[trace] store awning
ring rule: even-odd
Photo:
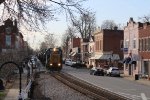
[[[105,60],[110,60],[108,59],[115,60],[120,60],[120,58],[118,54],[111,54],[113,55],[108,54],[104,54],[98,59]]]
[[[76,52],[72,52],[74,53],[70,56],[75,56]]]
[[[99,55],[95,55],[95,56],[90,58],[90,59],[94,59],[107,60],[111,59],[112,60],[120,60],[120,58],[118,54],[111,54],[113,55],[109,54],[101,54]]]
[[[89,58],[92,59],[98,59],[102,56],[100,55],[94,55],[96,56]]]

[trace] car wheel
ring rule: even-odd
[[[109,75],[110,76],[112,76],[110,72]]]

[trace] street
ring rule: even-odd
[[[72,68],[69,66],[65,66],[65,64],[62,71],[66,72],[81,79],[93,84],[94,85],[101,87],[108,90],[124,96],[132,98],[134,100],[145,100],[141,98],[143,97],[144,98],[143,96],[146,96],[147,100],[150,100],[150,88],[149,86],[140,84],[134,81],[132,81],[119,77],[114,77],[102,76],[98,76],[90,75],[89,70],[87,69],[78,69]]]

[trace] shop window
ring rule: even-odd
[[[125,69],[128,70],[128,64],[125,64]]]
[[[134,70],[136,70],[137,62],[136,61],[132,61],[132,65],[134,66]]]

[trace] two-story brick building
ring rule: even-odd
[[[121,42],[123,39],[123,30],[118,30],[117,27],[112,30],[110,29],[99,29],[99,28],[94,32],[95,48],[95,52],[94,57],[89,58],[92,59],[94,59],[95,64],[92,66],[97,66],[101,65],[103,67],[107,65],[107,67],[112,65],[114,66],[118,66],[118,62],[123,59],[123,51],[121,49]]]
[[[80,59],[80,56],[79,51],[81,47],[81,43],[79,42],[81,42],[81,38],[78,37],[78,38],[73,37],[75,38],[70,38],[70,40],[68,42],[68,54],[67,58],[70,58],[76,61]]]
[[[13,21],[9,19],[8,18],[5,22],[4,20],[4,25],[0,26],[0,44],[1,52],[9,52],[11,49],[11,51],[14,50],[18,50],[23,49],[24,45],[23,35],[18,31],[17,23],[16,19],[15,21]]]
[[[140,64],[141,68],[140,66],[141,69],[140,70],[142,74],[142,75],[146,75],[146,76],[150,77],[150,23],[144,23],[139,29],[139,54],[141,59],[140,60]]]

